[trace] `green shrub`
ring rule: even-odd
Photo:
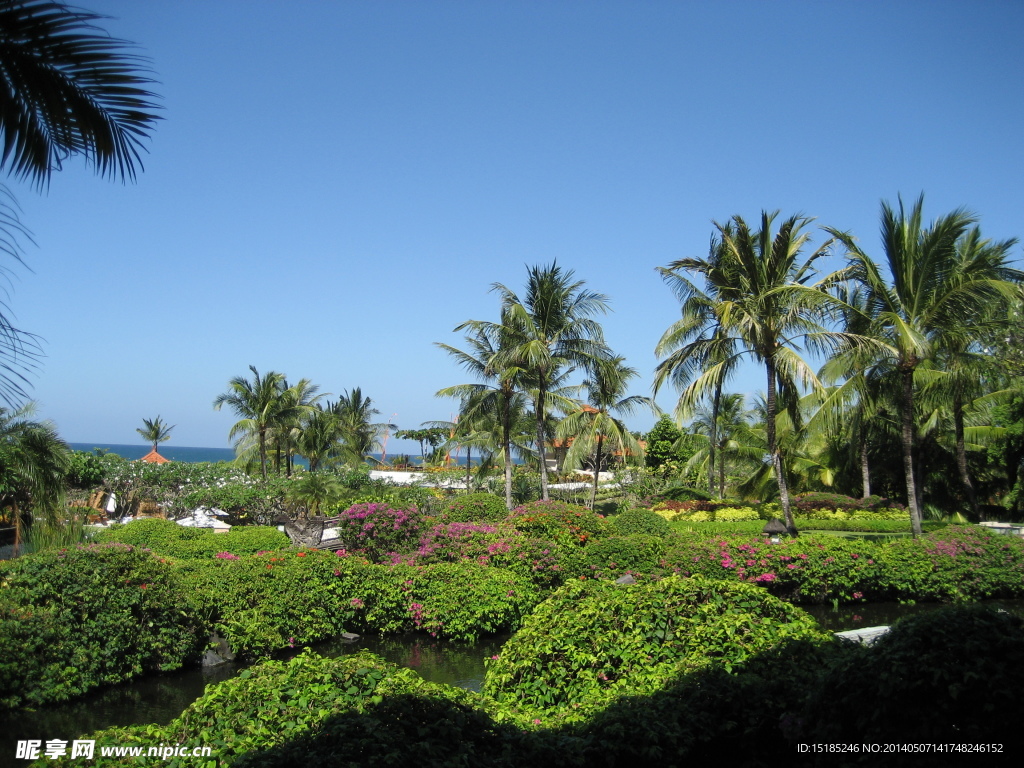
[[[236,652],[247,658],[264,656],[278,650],[326,640],[347,631],[367,631],[384,634],[419,631],[443,638],[471,642],[486,634],[513,630],[540,598],[529,579],[503,569],[472,563],[448,563],[422,567],[369,564],[362,558],[312,550],[299,550],[231,560],[187,561],[180,566],[208,621],[218,629]]]
[[[1003,743],[1007,752],[1019,746],[1019,695],[1024,685],[1024,619],[984,605],[941,609],[901,619],[871,646],[835,665],[826,675],[804,709],[798,740],[811,742],[936,743]],[[850,759],[847,764],[876,764],[877,756],[866,755],[863,759]],[[921,755],[908,755],[898,764],[920,765]],[[949,765],[960,762],[946,754]]]
[[[508,512],[503,498],[491,493],[480,492],[469,494],[459,495],[441,508],[441,515],[447,522],[498,522],[505,519]]]
[[[96,540],[102,542],[117,542],[150,549],[160,555],[182,559],[211,558],[222,552],[238,555],[253,554],[257,552],[284,548],[291,545],[287,535],[270,526],[234,526],[226,533],[216,533],[211,529],[187,527],[170,521],[155,518],[138,520],[124,525],[115,525],[97,535]]]
[[[592,580],[569,582],[533,611],[519,631],[504,646],[498,659],[489,664],[483,690],[501,703],[538,710],[591,711],[606,706],[617,697],[649,695],[678,676],[714,663],[728,669],[790,638],[822,639],[824,635],[806,613],[752,585],[673,576],[657,582],[624,585]]]
[[[330,659],[306,652],[286,662],[268,661],[242,671],[236,678],[208,686],[205,693],[167,726],[155,725],[104,729],[87,737],[96,741],[96,760],[91,764],[105,768],[123,765],[125,758],[101,758],[102,746],[150,746],[162,744],[179,745],[189,750],[196,747],[210,747],[215,760],[207,764],[187,757],[168,760],[157,757],[132,758],[132,764],[173,766],[200,765],[310,765],[303,740],[318,733],[329,720],[334,726],[345,722],[358,726],[372,726],[374,718],[361,718],[363,710],[380,707],[384,701],[401,701],[413,697],[420,701],[445,701],[460,711],[471,712],[480,702],[479,695],[453,687],[427,683],[410,669],[400,668],[366,652]],[[385,756],[402,747],[403,734],[378,730],[372,735]],[[453,728],[441,726],[434,736],[434,749],[451,740]],[[353,740],[348,745],[357,764],[367,745]],[[55,761],[45,760],[46,765],[74,766],[79,762],[64,756]],[[423,749],[423,733],[414,745]],[[333,760],[325,764],[340,764]]]
[[[572,551],[571,556],[563,558],[561,562],[565,578],[577,578],[581,576],[613,579],[627,573],[635,575],[651,574],[657,570],[665,552],[665,546],[663,537],[639,534],[624,536],[610,536],[590,543],[582,549]]]
[[[759,513],[751,507],[727,507],[716,510],[714,514],[716,522],[760,521]]]
[[[1024,541],[1017,537],[994,535],[978,526],[949,526],[916,540],[904,539],[888,542],[879,548],[876,557],[881,568],[876,599],[935,601],[964,601],[998,597],[1024,597]]]
[[[207,637],[199,618],[172,566],[144,551],[122,544],[96,544],[26,556],[5,564],[0,572],[0,637],[0,704],[11,706],[35,705],[63,701],[100,686],[120,682],[147,672],[173,670],[197,656]]]
[[[640,534],[658,536],[668,535],[672,529],[668,522],[662,517],[656,513],[645,509],[632,509],[620,513],[611,519],[610,526],[613,532],[621,536],[626,536],[634,534]]]
[[[695,488],[682,486],[677,486],[664,489],[654,497],[655,501],[708,501],[712,499],[707,492]]]
[[[605,532],[604,521],[591,511],[583,507],[557,501],[536,501],[517,507],[509,513],[507,519],[510,525],[530,537],[555,541],[564,544],[581,545]]]

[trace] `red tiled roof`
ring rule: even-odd
[[[160,454],[154,449],[140,459],[142,461],[149,463],[161,464],[170,462],[170,460]]]

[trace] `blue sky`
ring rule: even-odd
[[[977,213],[985,235],[1000,239],[1022,235],[1023,5],[1018,2],[344,2],[80,0],[80,6],[114,17],[103,26],[150,58],[164,109],[135,185],[98,179],[80,162],[68,161],[44,195],[8,177],[32,236],[8,302],[19,326],[43,337],[46,355],[30,393],[69,442],[134,443],[142,420],[160,415],[176,427],[170,444],[225,447],[234,416],[210,406],[232,376],[277,370],[336,394],[356,386],[403,429],[450,416],[455,403],[433,397],[436,390],[468,379],[434,343],[461,344],[453,328],[466,319],[497,320],[496,281],[520,290],[529,265],[557,262],[611,300],[604,326],[609,345],[642,373],[632,393],[650,394],[658,337],[678,316],[678,305],[654,269],[682,256],[705,256],[713,221],[778,209],[855,233],[869,253],[878,254],[879,201],[925,194],[929,219],[963,205]],[[759,371],[737,379],[734,389],[753,393],[764,386]],[[387,451],[419,449],[392,438]],[[649,429],[654,417],[633,419],[635,429]],[[658,403],[671,409],[675,393],[665,392]]]

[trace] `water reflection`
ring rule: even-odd
[[[835,632],[878,626],[887,626],[893,624],[900,618],[942,608],[945,604],[933,603],[907,604],[892,603],[877,603],[873,604],[845,605],[834,608],[830,605],[802,606],[807,612],[813,616],[824,629]],[[990,600],[983,603],[1003,608],[1024,617],[1024,600]]]
[[[235,677],[246,665],[225,664],[212,668],[194,669],[142,678],[88,695],[67,704],[46,707],[35,711],[0,711],[0,768],[22,766],[27,763],[15,759],[17,741],[28,739],[60,739],[70,741],[82,735],[104,728],[148,723],[167,724],[204,693],[205,686]],[[366,649],[396,664],[414,669],[423,679],[479,691],[484,677],[484,659],[499,652],[508,635],[487,638],[474,646],[415,636],[383,638],[366,637],[352,644],[337,641],[311,646],[314,651],[328,657],[336,657]]]

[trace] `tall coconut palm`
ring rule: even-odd
[[[457,398],[466,404],[465,410],[471,419],[475,412],[491,413],[496,428],[495,439],[503,459],[506,506],[512,510],[512,452],[517,414],[525,410],[525,396],[518,388],[520,369],[515,366],[502,366],[498,353],[508,345],[503,327],[493,324],[483,324],[469,321],[458,326],[455,330],[472,329],[465,337],[467,349],[463,350],[441,343],[436,344],[456,360],[461,366],[478,379],[480,383],[456,385],[439,390],[435,396]]]
[[[501,296],[501,331],[507,344],[497,355],[497,364],[504,370],[517,370],[521,373],[520,387],[532,392],[540,469],[542,500],[549,500],[545,424],[549,411],[549,395],[556,380],[566,370],[607,356],[601,325],[591,316],[607,312],[607,296],[584,288],[585,282],[574,280],[574,271],[563,271],[555,262],[547,266],[529,267],[526,292],[522,300],[514,291],[497,282],[492,288]]]
[[[937,336],[935,349],[936,367],[925,375],[925,394],[947,406],[953,421],[955,455],[960,480],[975,520],[980,519],[980,510],[973,481],[968,470],[966,443],[965,413],[973,400],[984,395],[991,399],[994,394],[984,386],[987,373],[994,373],[997,363],[979,341],[993,333],[1005,332],[1010,326],[1010,303],[1004,300],[986,303],[983,313],[969,318],[962,324],[944,331]],[[988,274],[993,278],[1017,284],[1024,280],[1024,273],[1008,265],[1016,239],[995,242],[982,238],[980,228],[974,226],[956,243],[956,268],[958,272],[971,273],[978,277]],[[1010,390],[1004,390],[1001,394],[1008,396]]]
[[[691,260],[684,259],[658,270],[680,300],[682,317],[665,331],[655,350],[657,357],[666,357],[655,369],[654,396],[667,381],[672,380],[680,394],[675,410],[676,421],[681,424],[692,416],[700,399],[709,395],[711,401],[710,428],[707,459],[708,491],[712,494],[715,482],[718,411],[721,406],[723,388],[738,366],[739,358],[736,353],[736,339],[727,334],[716,313],[717,301],[723,300],[739,287],[739,281],[734,277],[735,265],[721,237],[712,235],[707,263],[708,269],[698,271],[704,278],[703,288],[694,284],[685,272],[690,270]],[[731,224],[726,224],[726,233],[731,235]]]
[[[131,52],[132,44],[106,35],[94,23],[103,17],[49,0],[1,0],[0,5],[0,136],[3,142],[0,169],[18,178],[28,180],[41,190],[47,186],[53,170],[59,170],[65,160],[74,155],[82,155],[100,176],[134,180],[141,146],[157,120],[156,96],[150,92],[145,60]],[[7,315],[0,311],[0,399],[11,405],[24,398],[25,371],[32,369],[40,350],[35,336],[14,327]],[[17,217],[17,209],[9,192],[0,186],[0,250],[20,262],[19,236],[28,236]]]
[[[152,443],[154,453],[158,452],[158,444],[169,440],[171,431],[176,427],[172,426],[168,426],[159,415],[155,420],[143,419],[144,427],[136,430],[147,442]]]
[[[837,301],[823,289],[838,279],[831,275],[814,284],[814,262],[828,251],[828,241],[803,259],[802,253],[810,237],[802,231],[811,219],[793,215],[772,231],[777,213],[762,212],[760,229],[752,230],[740,216],[734,216],[727,225],[715,223],[723,255],[709,259],[686,259],[669,264],[670,271],[686,270],[702,277],[706,284],[722,285],[715,273],[727,266],[731,287],[716,294],[711,309],[717,331],[703,342],[703,357],[721,370],[734,364],[741,356],[748,355],[764,366],[767,383],[766,424],[768,454],[773,467],[788,530],[796,534],[782,454],[775,436],[779,399],[795,408],[797,385],[821,386],[813,371],[800,356],[801,343],[815,350],[835,348],[852,340],[845,333],[828,331],[823,324],[836,310]],[[723,375],[706,373],[692,383],[694,401],[713,388]],[[681,281],[674,287],[684,303],[697,294],[696,285]]]
[[[344,393],[334,405],[334,409],[341,431],[341,447],[339,454],[346,464],[355,466],[363,463],[373,451],[381,446],[381,440],[385,429],[397,429],[397,425],[373,422],[373,417],[378,416],[381,412],[373,407],[371,398],[363,396],[360,388],[356,387]]]
[[[647,397],[626,395],[629,382],[638,376],[636,369],[625,365],[623,356],[594,360],[589,366],[589,375],[581,386],[586,395],[586,403],[568,414],[558,425],[556,433],[560,438],[573,440],[566,455],[565,468],[580,467],[585,459],[593,457],[594,474],[590,503],[591,508],[595,506],[600,472],[604,458],[603,449],[606,444],[614,451],[643,460],[642,447],[623,422],[612,414],[632,415],[641,407],[656,409],[653,401]]]
[[[317,394],[319,387],[312,384],[309,379],[303,378],[294,385],[289,386],[286,380],[282,383],[282,391],[272,427],[268,437],[272,441],[275,451],[275,471],[280,475],[282,458],[285,465],[285,474],[290,477],[292,473],[295,448],[294,444],[299,431],[302,418],[311,410],[313,406],[323,395]]]
[[[40,518],[55,522],[57,513],[64,508],[65,477],[70,466],[70,449],[58,435],[52,422],[34,420],[34,403],[12,410],[0,407],[0,509],[6,510],[15,527],[15,552],[20,544],[25,519]]]
[[[923,194],[908,212],[900,198],[897,210],[882,201],[881,232],[888,278],[847,232],[827,230],[845,245],[851,265],[849,276],[863,284],[869,293],[873,336],[881,343],[880,351],[900,373],[901,436],[904,473],[913,534],[921,534],[921,511],[914,462],[915,425],[914,420],[915,390],[914,377],[923,362],[934,357],[940,340],[961,337],[971,323],[986,316],[993,306],[1007,306],[1019,293],[1015,275],[1002,265],[996,270],[991,257],[964,259],[958,254],[958,245],[976,219],[961,208],[936,219],[929,227],[923,224]]]
[[[228,391],[219,395],[213,402],[213,408],[218,411],[225,403],[241,418],[229,431],[229,440],[236,440],[236,451],[246,438],[255,437],[258,449],[261,474],[263,479],[267,479],[267,446],[268,434],[275,424],[282,407],[282,395],[284,391],[285,374],[271,371],[261,377],[255,366],[249,365],[253,377],[251,381],[242,376],[230,379]]]
[[[826,384],[838,384],[820,392],[817,401],[812,406],[812,414],[806,426],[810,430],[820,430],[831,436],[842,434],[841,439],[856,447],[856,459],[860,469],[862,498],[871,496],[871,479],[869,459],[870,434],[877,429],[876,417],[887,405],[886,393],[890,390],[894,371],[886,358],[876,347],[861,346],[848,349],[845,353],[826,361],[819,374]],[[861,284],[846,282],[835,286],[835,293],[839,301],[839,325],[846,333],[857,336],[864,336],[871,333],[871,310],[868,293]]]
[[[341,425],[335,410],[335,405],[328,401],[324,403],[318,402],[301,418],[297,435],[295,439],[295,448],[299,454],[308,460],[310,473],[315,473],[323,462],[337,456],[340,450],[342,435]]]

